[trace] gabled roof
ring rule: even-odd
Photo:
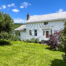
[[[59,13],[55,13],[43,15],[38,15],[30,16],[29,20],[26,21],[26,23],[37,22],[46,21],[59,20],[64,20],[65,19],[66,21],[66,12],[61,12]]]
[[[15,29],[15,31],[20,31],[26,29],[26,25],[21,25],[21,26]]]

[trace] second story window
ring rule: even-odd
[[[37,36],[37,30],[34,30],[34,35]]]
[[[32,30],[29,30],[29,35],[32,35]]]
[[[48,23],[49,22],[44,22],[44,25],[47,25]]]

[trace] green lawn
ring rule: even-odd
[[[49,47],[46,45],[31,43],[29,43],[17,41],[11,41],[11,45],[6,46],[8,45],[4,46],[0,46],[0,66],[66,66],[66,63],[62,61],[62,54],[65,54],[62,52],[58,51],[54,51],[47,49]]]

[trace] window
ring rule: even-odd
[[[34,35],[37,36],[37,30],[34,30]]]
[[[32,31],[30,29],[29,31],[29,35],[32,35]]]
[[[47,25],[48,23],[49,22],[44,22],[44,25]]]

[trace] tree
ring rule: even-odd
[[[63,56],[63,60],[66,61],[66,21],[64,27],[65,25],[65,27],[61,34],[61,44],[65,45],[64,46],[64,50],[65,54]]]
[[[13,19],[9,16],[11,15],[0,12],[0,40],[3,39],[7,39],[12,32],[13,28]]]
[[[5,14],[1,12],[0,13],[0,32],[7,32],[8,33],[12,31],[13,23],[13,19],[8,15],[10,14]]]

